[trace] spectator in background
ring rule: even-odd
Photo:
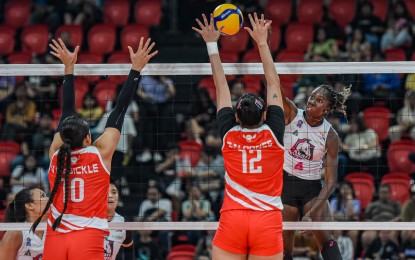
[[[26,85],[20,84],[15,87],[15,92],[16,100],[7,106],[6,117],[5,125],[4,126],[2,140],[7,141],[13,140],[16,141],[21,141],[25,134],[29,132],[36,113],[36,104],[32,101],[28,99],[28,91]]]
[[[369,42],[365,39],[362,30],[359,28],[354,28],[352,37],[348,39],[345,46],[346,50],[345,56],[346,56],[348,61],[357,62],[367,62],[371,60],[372,56],[371,46]]]
[[[77,109],[77,113],[81,115],[88,123],[91,128],[94,128],[98,123],[101,118],[102,118],[104,111],[97,103],[97,101],[94,95],[90,93],[89,93],[84,96],[83,101],[83,107],[79,109]]]
[[[172,111],[168,108],[169,101],[175,94],[176,90],[172,80],[164,76],[143,76],[138,86],[137,93],[140,99],[139,108],[140,119],[145,123],[140,124],[141,128],[140,132],[142,133],[142,145],[144,148],[142,155],[144,157],[146,153],[151,157],[151,151],[154,157],[161,157],[158,151],[166,149],[166,145],[170,139],[168,134],[171,126],[169,118],[172,116]],[[158,135],[155,133],[163,133],[162,135]]]
[[[370,203],[365,211],[365,221],[394,221],[401,213],[401,206],[398,202],[390,200],[390,192],[391,192],[389,184],[381,184],[379,188],[379,200]]]
[[[364,0],[359,3],[356,15],[350,25],[346,27],[346,33],[351,34],[354,29],[359,28],[361,29],[364,35],[365,39],[371,43],[372,50],[377,51],[379,48],[379,43],[380,37],[384,30],[384,25],[382,21],[374,13],[374,6],[370,1]]]
[[[412,185],[410,189],[411,198],[408,200],[407,200],[402,209],[400,220],[406,222],[415,222],[415,184],[412,184]]]
[[[365,255],[366,258],[371,259],[386,259],[395,260],[399,259],[399,250],[398,246],[391,238],[391,232],[387,230],[383,230],[378,232],[378,236],[372,243],[369,247]]]
[[[338,47],[336,39],[331,39],[327,38],[327,34],[325,28],[321,27],[317,29],[315,37],[314,42],[309,44],[308,49],[303,60],[308,61],[321,62],[332,61],[336,61],[338,54]]]
[[[354,246],[351,238],[347,236],[347,235],[345,231],[341,231],[338,230],[334,231],[334,237],[336,240],[339,246],[339,247],[342,257],[343,260],[353,260],[354,258]]]
[[[147,199],[142,202],[139,209],[139,213],[135,220],[142,221],[156,222],[159,221],[171,221],[172,211],[172,205],[170,200],[162,198],[160,190],[157,186],[150,186],[147,190]]]
[[[236,105],[236,103],[241,96],[245,93],[244,88],[245,90],[245,85],[243,81],[237,80],[233,81],[235,82],[230,83],[230,89],[232,105],[234,108]]]
[[[16,82],[16,77],[14,76],[0,76],[0,103],[4,103],[1,101],[7,100],[14,92],[14,90]],[[5,64],[6,62],[0,55],[0,64]],[[0,107],[1,111],[5,108],[1,107]]]
[[[412,46],[412,36],[410,30],[410,25],[406,19],[401,18],[396,21],[394,20],[389,20],[389,25],[386,31],[383,35],[381,39],[381,50],[384,51],[391,49],[404,48],[408,48]]]
[[[24,158],[23,164],[18,166],[12,171],[11,176],[10,183],[12,190],[15,194],[24,188],[32,188],[37,187],[35,188],[43,189],[47,187],[46,180],[46,175],[42,167],[38,167],[35,156],[32,154],[30,154]]]
[[[389,17],[388,18],[389,21],[390,19],[396,21],[400,19],[405,19],[410,22],[412,21],[412,17],[406,5],[405,1],[401,0],[396,0],[392,1],[392,8],[391,12],[388,12]]]
[[[343,145],[343,151],[347,152],[349,158],[347,165],[347,172],[370,172],[379,182],[384,172],[381,166],[381,150],[377,134],[373,129],[367,128],[361,115],[359,115],[352,119],[350,133],[346,135]]]
[[[69,32],[67,31],[62,31],[59,35],[55,35],[55,38],[60,38],[64,43],[68,50],[73,50],[74,48],[71,43],[70,39],[71,36]],[[45,62],[48,64],[61,64],[61,61],[49,53],[53,50],[49,47],[48,51],[45,55]]]
[[[102,21],[102,9],[99,5],[99,1],[91,0],[70,0],[66,6],[64,14],[64,24],[72,24],[81,25],[87,31],[94,25]]]
[[[320,255],[318,246],[312,232],[308,231],[303,234],[299,233],[295,235],[295,239],[293,252],[292,257],[293,255],[294,259],[304,257],[307,259],[316,260],[320,259],[319,257]]]
[[[401,259],[415,259],[415,231],[411,231],[411,237],[408,238],[403,241],[401,247],[401,253],[400,255]]]
[[[44,0],[35,0],[32,4],[32,8],[30,20],[30,24],[37,24],[41,23],[44,24],[48,24],[50,31],[54,32],[62,22],[62,14],[60,11],[58,1]],[[66,2],[66,0],[64,1],[62,0],[61,2]]]
[[[159,245],[153,241],[152,235],[153,231],[147,230],[142,230],[138,231],[139,235],[139,239],[134,239],[135,243],[134,247],[136,248],[136,252],[135,254],[139,260],[161,260],[163,259]]]
[[[404,106],[398,111],[396,119],[397,121],[397,125],[391,126],[389,129],[389,137],[392,142],[400,140],[404,133],[408,133],[411,139],[415,140],[415,90],[407,90],[405,94],[404,101]]]
[[[336,197],[331,200],[330,203],[331,211],[333,215],[335,221],[354,221],[358,220],[361,210],[361,205],[360,201],[356,199],[353,188],[352,184],[349,182],[343,182],[340,186],[339,191]]]

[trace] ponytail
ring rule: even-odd
[[[60,186],[61,182],[62,174],[66,165],[65,174],[65,205],[64,210],[60,216],[56,219],[52,226],[54,230],[59,226],[63,213],[66,211],[67,203],[68,189],[69,189],[68,185],[68,181],[71,168],[71,159],[70,161],[72,151],[71,146],[68,142],[65,142],[60,148],[57,155],[57,170],[55,178],[54,185],[52,190],[48,201],[41,215],[33,224],[31,229],[34,233],[36,229],[42,218],[46,213],[49,209],[53,201],[54,197]]]
[[[5,221],[6,223],[17,222],[15,216],[15,200],[11,201],[13,202],[10,202],[6,209],[5,217]]]

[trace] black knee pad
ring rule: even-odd
[[[287,251],[284,250],[283,255],[283,260],[293,260],[293,257],[291,253]]]
[[[333,240],[329,240],[327,241],[326,241],[321,252],[322,256],[324,260],[342,260],[342,258],[337,242]]]

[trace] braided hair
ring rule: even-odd
[[[21,190],[15,195],[15,199],[7,206],[6,211],[5,218],[5,222],[25,222],[27,217],[26,206],[25,208],[26,203],[29,203],[34,202],[33,195],[33,188],[25,188]]]
[[[347,116],[346,111],[346,107],[345,103],[348,97],[350,96],[351,92],[351,85],[338,92],[332,86],[327,84],[323,84],[318,87],[326,90],[325,98],[329,101],[330,111],[330,113],[337,112],[342,113],[346,118]]]
[[[266,106],[264,100],[258,96],[253,94],[245,94],[241,96],[238,100],[236,104],[236,112],[240,121],[242,126],[247,127],[252,127],[257,125],[261,122],[263,113],[265,112]]]
[[[57,168],[53,188],[46,206],[41,215],[33,224],[32,227],[33,233],[44,215],[48,210],[60,186],[63,173],[65,180],[64,207],[60,216],[56,219],[52,225],[52,229],[55,230],[59,225],[63,216],[67,209],[69,192],[69,179],[71,171],[71,156],[72,150],[83,146],[83,140],[89,133],[89,126],[86,121],[77,116],[70,116],[62,122],[60,129],[60,134],[64,144],[60,148],[57,155]]]

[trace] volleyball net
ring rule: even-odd
[[[223,162],[220,158],[220,141],[215,122],[215,92],[209,63],[161,63],[147,65],[141,74],[150,77],[138,91],[134,106],[127,114],[129,124],[113,160],[112,177],[119,190],[120,204],[117,211],[127,219],[126,223],[110,223],[110,229],[137,230],[216,230],[223,196]],[[366,143],[359,147],[360,140],[350,138],[349,150],[339,150],[339,183],[350,182],[353,190],[353,200],[358,201],[355,214],[341,217],[345,210],[337,207],[340,213],[335,222],[286,222],[283,227],[288,230],[413,230],[415,226],[412,222],[402,220],[401,214],[375,210],[366,222],[365,211],[371,203],[379,200],[381,185],[388,184],[390,201],[398,202],[402,208],[415,192],[411,188],[413,183],[411,174],[415,172],[415,163],[411,161],[411,154],[415,152],[414,142],[411,138],[411,129],[392,128],[399,123],[398,114],[412,123],[411,115],[402,115],[401,110],[412,97],[409,93],[415,90],[415,62],[323,62],[319,63],[275,63],[285,94],[300,107],[304,107],[311,90],[323,83],[330,83],[336,90],[351,85],[353,93],[348,103],[347,118],[340,115],[330,116],[329,120],[339,133],[343,144],[349,134],[353,134],[352,123],[360,115],[368,127],[374,129],[377,136],[376,145],[368,150]],[[34,153],[37,161],[44,156],[48,144],[46,138],[40,149],[33,145],[43,114],[51,114],[55,127],[60,115],[60,91],[63,77],[63,65],[11,64],[0,64],[0,78],[9,77],[26,84],[26,88],[38,93],[25,93],[36,105],[36,114],[33,118],[32,129],[10,128],[7,107],[17,99],[8,93],[2,102],[2,146],[0,150],[2,159],[1,172],[6,190],[12,194],[13,186],[31,186],[36,183],[23,177],[24,173],[14,174],[15,168],[24,164],[20,143],[29,143],[29,153]],[[98,129],[102,120],[115,101],[118,86],[123,82],[131,66],[127,64],[76,64],[75,68],[77,109],[83,109],[82,113],[90,123],[93,136],[98,136],[103,131]],[[263,70],[261,63],[223,63],[234,100],[244,92],[254,92],[264,96]],[[0,223],[0,230],[26,230],[31,227],[29,223]],[[202,216],[193,215],[195,205],[203,207],[201,201],[207,201],[206,214]],[[169,207],[168,215],[154,217],[158,208]],[[160,82],[173,85],[174,89],[170,94],[168,88],[153,88]],[[330,199],[341,200],[341,184]],[[2,91],[14,91],[18,88],[5,85]],[[95,99],[96,105],[86,105],[86,98]],[[47,189],[44,175],[38,183]],[[9,143],[19,143],[18,149]],[[148,203],[146,210],[142,209],[143,203]],[[396,130],[400,136],[391,136]],[[52,90],[46,87],[52,85],[56,88]],[[43,223],[39,228],[46,228]],[[196,186],[198,191],[192,190]]]

